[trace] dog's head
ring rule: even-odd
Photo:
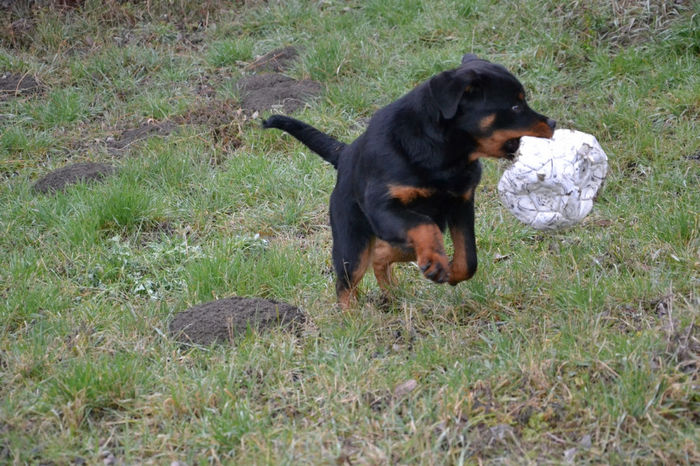
[[[551,138],[557,122],[532,110],[527,104],[523,86],[515,77],[502,66],[480,59],[470,53],[463,57],[462,64],[459,68],[440,73],[428,81],[429,94],[445,125],[453,132],[459,133],[471,141],[474,147],[469,154],[470,159],[476,159],[483,156],[501,158],[512,158],[519,147],[521,136],[529,136]]]

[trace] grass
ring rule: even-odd
[[[123,463],[237,464],[420,463],[698,463],[700,459],[699,335],[700,209],[699,117],[700,11],[692,2],[649,2],[458,1],[235,2],[191,0],[132,2],[86,0],[66,9],[18,2],[0,18],[0,71],[34,74],[42,84],[42,91],[0,101],[0,381],[0,462],[12,464]],[[431,285],[410,265],[400,267],[396,301],[382,306],[373,277],[365,277],[358,309],[342,313],[335,308],[326,204],[335,179],[333,170],[291,138],[260,130],[256,121],[231,114],[241,144],[219,144],[207,127],[193,126],[132,144],[118,155],[105,149],[105,139],[149,119],[168,120],[237,97],[233,84],[254,57],[291,43],[301,52],[289,75],[321,81],[324,95],[296,115],[349,142],[358,135],[370,114],[438,71],[456,66],[463,52],[473,52],[509,67],[525,83],[533,107],[569,127],[595,134],[610,158],[610,175],[591,215],[575,228],[552,233],[536,232],[518,223],[499,203],[495,187],[504,166],[488,160],[477,198],[477,234],[480,268],[474,280],[454,288]],[[195,304],[232,295],[261,296],[290,302],[306,310],[312,321],[302,335],[250,332],[230,346],[182,347],[166,335],[172,315]],[[111,161],[119,173],[100,184],[80,184],[54,195],[36,195],[30,186],[42,175],[69,162]],[[204,82],[216,92],[205,95],[199,91]]]

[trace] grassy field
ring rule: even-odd
[[[700,125],[700,6],[692,1],[607,1],[345,0],[303,1],[85,0],[60,9],[48,2],[20,3],[0,11],[0,71],[36,77],[39,92],[0,96],[0,463],[19,464],[228,464],[700,463]],[[481,266],[475,278],[454,288],[433,285],[410,264],[400,267],[397,300],[382,306],[373,276],[364,278],[357,308],[343,313],[335,305],[326,204],[334,182],[334,169],[289,136],[259,129],[259,115],[237,111],[240,98],[236,85],[256,56],[292,44],[300,53],[286,75],[320,82],[324,91],[295,115],[349,142],[360,133],[371,114],[440,70],[456,67],[463,53],[472,52],[510,68],[527,87],[532,106],[564,126],[595,134],[610,158],[610,175],[590,217],[573,229],[545,234],[521,225],[500,204],[495,187],[505,165],[488,159],[477,195],[477,241]],[[182,346],[167,335],[173,315],[196,304],[233,295],[268,297],[300,306],[311,318],[303,333],[250,332],[230,346]],[[40,177],[67,164],[86,161],[111,162],[118,172],[99,183],[82,183],[55,194],[38,194],[31,187]],[[146,123],[179,126],[113,151],[109,142]]]

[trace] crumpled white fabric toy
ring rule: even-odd
[[[593,135],[569,129],[557,129],[551,139],[528,137],[522,137],[514,163],[506,169],[498,184],[498,190],[502,203],[521,221],[539,230],[565,228],[580,222],[591,211],[594,199],[604,180],[608,169],[607,156]]]

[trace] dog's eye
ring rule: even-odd
[[[522,110],[522,106],[520,105],[514,105],[511,109],[512,111],[516,113],[520,113]]]

